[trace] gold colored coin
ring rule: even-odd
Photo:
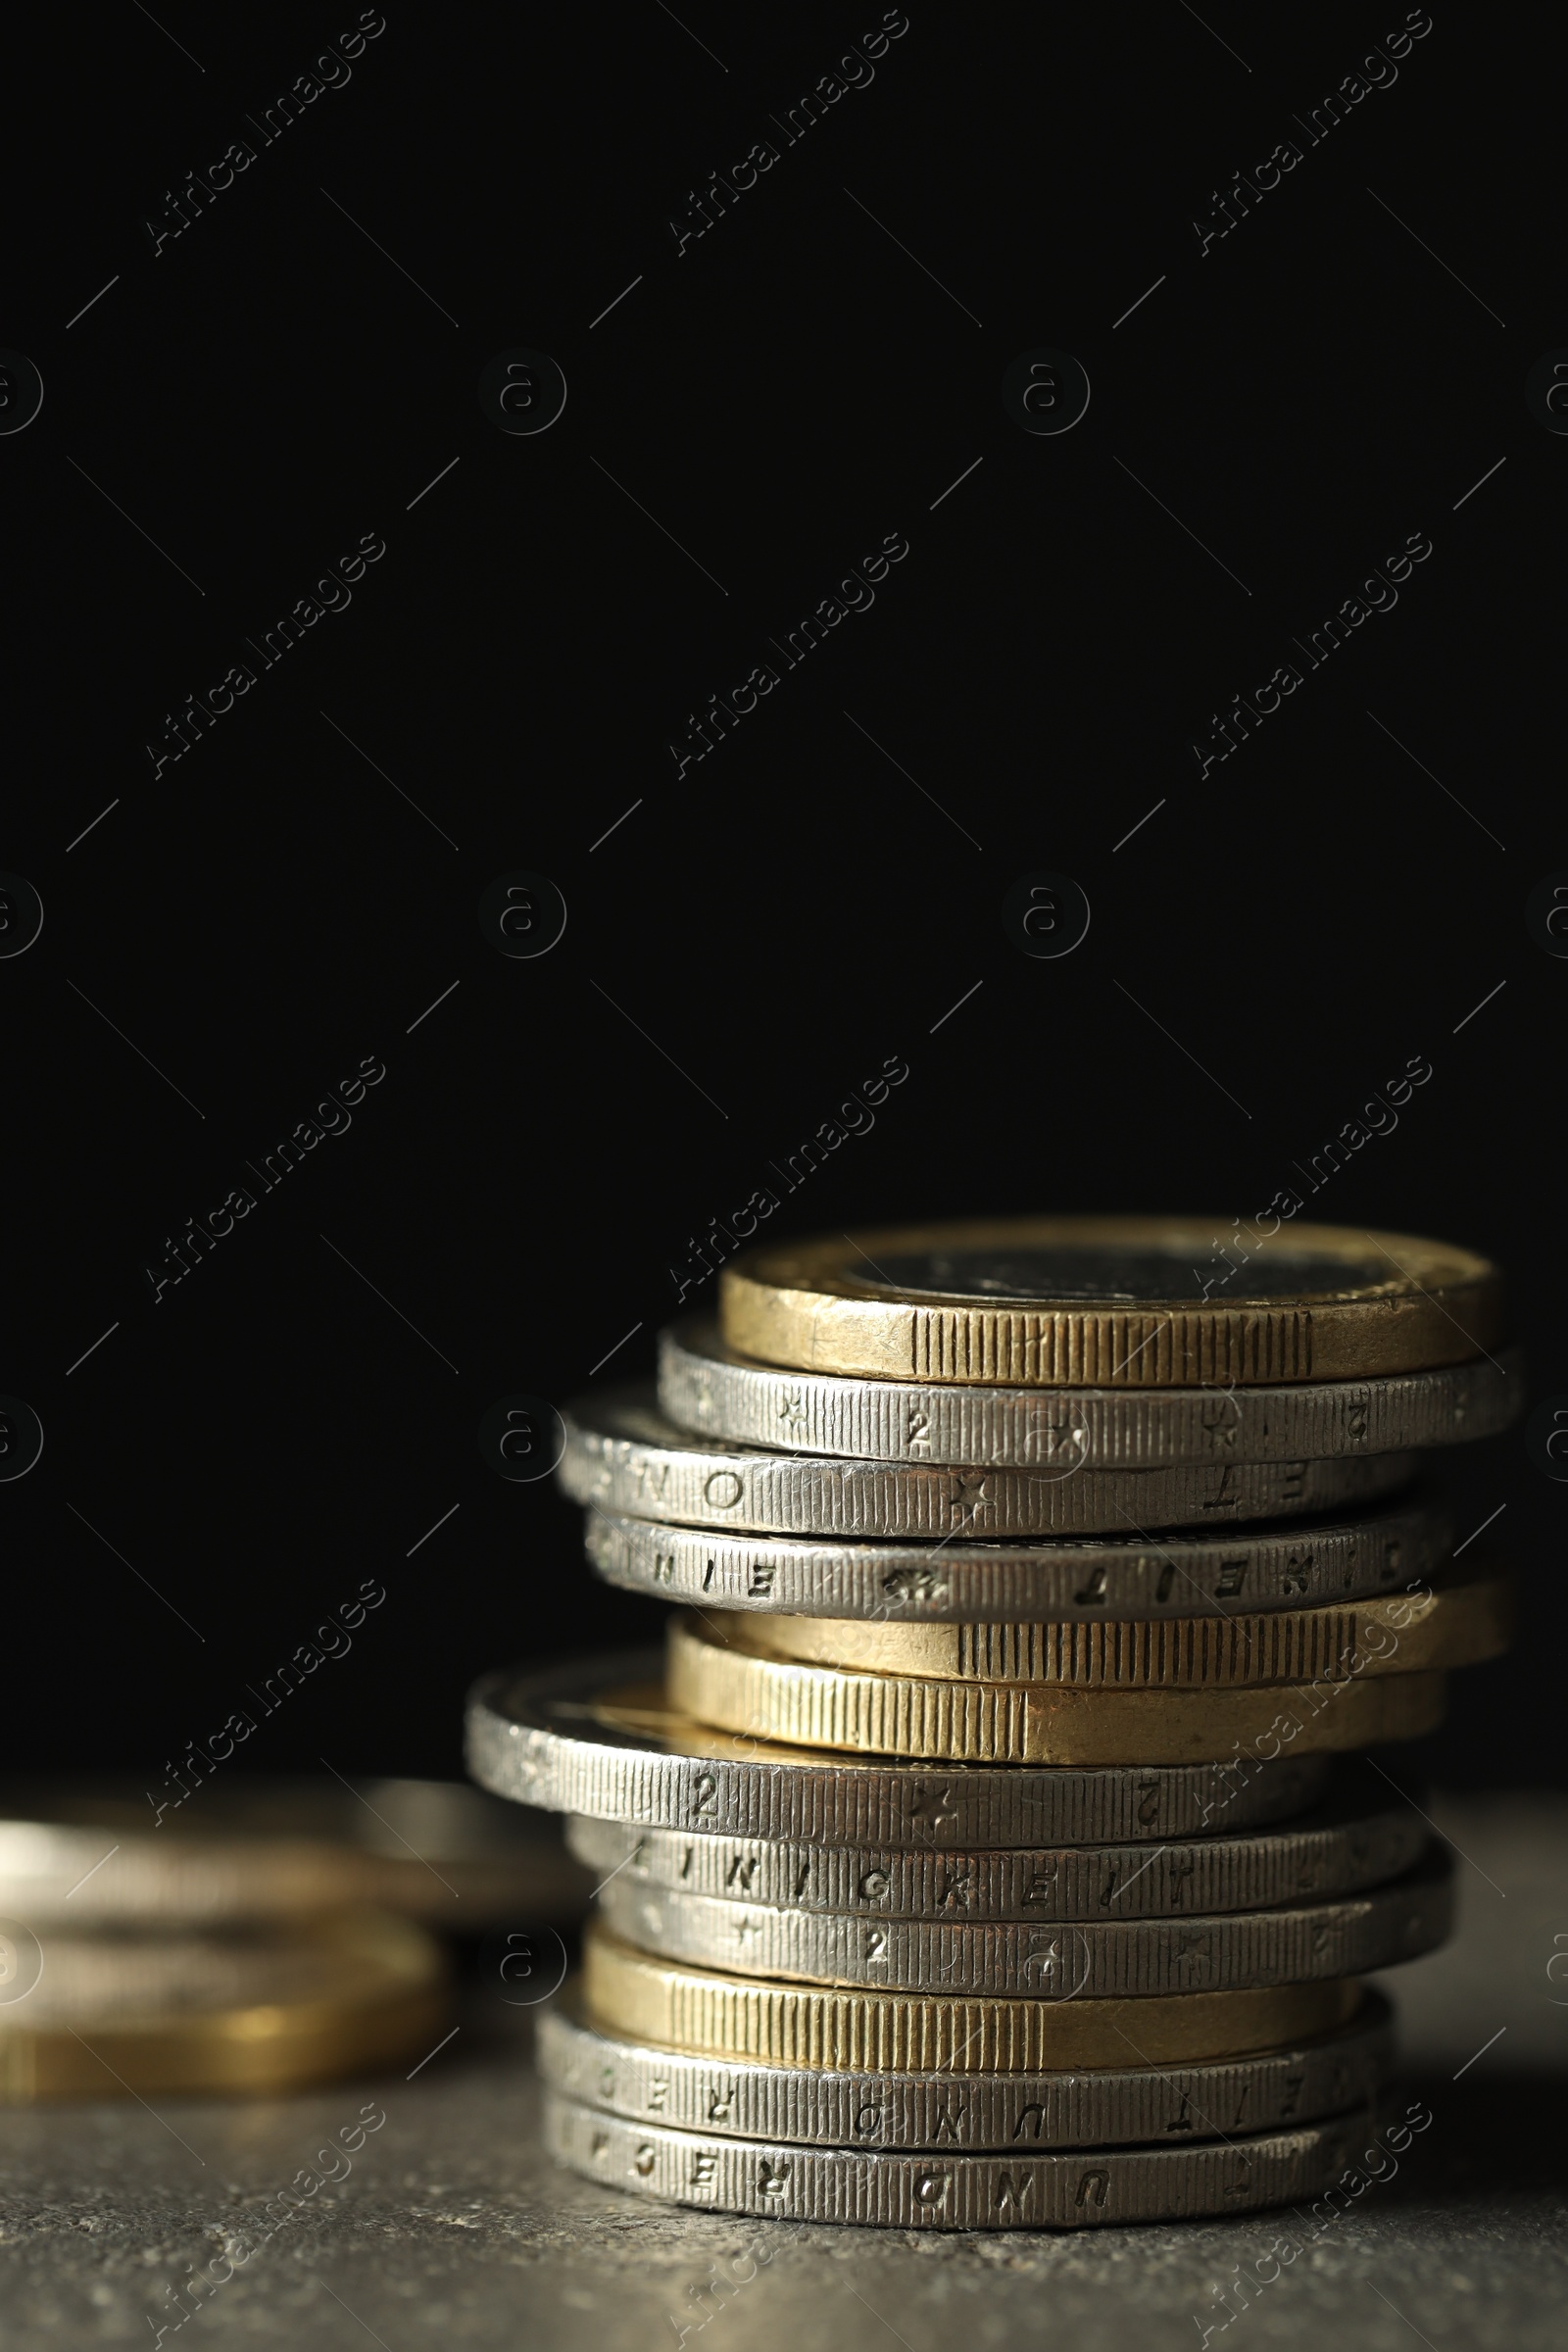
[[[957,1997],[851,1988],[818,1988],[744,1977],[644,1955],[593,1921],[584,1938],[583,2005],[589,2024],[613,2037],[740,2062],[836,2070],[1019,2074],[1183,2064],[1232,2058],[1337,2030],[1355,2013],[1362,1989],[1353,1979],[1232,1991],[1060,2001],[985,1996]]]
[[[721,1335],[732,1348],[764,1362],[819,1372],[989,1385],[1132,1388],[1346,1380],[1418,1370],[1473,1359],[1502,1338],[1498,1270],[1472,1252],[1418,1238],[1276,1219],[1272,1235],[1228,1219],[1062,1217],[889,1229],[751,1250],[720,1275]]]
[[[1436,1671],[1208,1690],[1087,1690],[1041,1683],[976,1682],[849,1671],[759,1656],[715,1642],[702,1626],[676,1619],[668,1636],[668,1699],[676,1709],[731,1733],[800,1745],[907,1758],[1062,1766],[1163,1765],[1341,1750],[1423,1736],[1442,1720],[1446,1679]]]
[[[356,1911],[287,1928],[218,1933],[45,1932],[41,1937],[0,1929],[0,1961],[10,1979],[0,2010],[0,2107],[59,2098],[116,2098],[127,2095],[270,2095],[381,2068],[422,2053],[440,2034],[446,2011],[443,1954],[424,1929],[387,1914]]]
[[[1116,1690],[1236,1688],[1451,1669],[1499,1655],[1508,1645],[1513,1614],[1512,1580],[1495,1575],[1458,1585],[1307,1608],[1181,1619],[1006,1623],[897,1623],[705,1610],[702,1619],[712,1640],[749,1654],[857,1671],[945,1680],[1047,1684]]]

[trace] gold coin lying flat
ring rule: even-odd
[[[1348,2112],[1374,2099],[1393,2070],[1394,2038],[1390,2003],[1369,1988],[1349,2021],[1332,2033],[1235,2058],[1151,2069],[1137,2064],[1038,2074],[869,2073],[719,2059],[606,2036],[581,2023],[574,1990],[539,2014],[537,2064],[545,2084],[569,2099],[638,2124],[845,2150],[883,2148],[1030,2152],[1144,2143],[1179,2147],[1200,2137],[1231,2137]]]
[[[720,1274],[721,1335],[740,1353],[776,1365],[887,1379],[1050,1387],[1152,1387],[1350,1380],[1471,1360],[1502,1338],[1499,1273],[1488,1260],[1459,1249],[1412,1237],[1275,1219],[1272,1233],[1219,1219],[1165,1217],[1056,1217],[889,1229],[752,1250]]]
[[[704,1610],[702,1619],[712,1640],[749,1654],[857,1671],[945,1680],[1050,1684],[1107,1690],[1216,1689],[1446,1670],[1495,1657],[1507,1647],[1513,1615],[1512,1585],[1504,1574],[1460,1583],[1310,1608],[1157,1621],[878,1624],[853,1620]]]
[[[1446,1680],[1437,1672],[1212,1689],[1087,1690],[1043,1683],[975,1682],[852,1671],[759,1656],[714,1642],[704,1624],[675,1619],[668,1634],[668,1696],[672,1707],[730,1733],[804,1746],[913,1758],[1061,1766],[1162,1765],[1240,1757],[1266,1761],[1285,1752],[1338,1751],[1424,1736],[1443,1719]]]
[[[9,1980],[0,2008],[0,2105],[63,2098],[116,2098],[127,2095],[269,2095],[382,2068],[422,2052],[439,2034],[446,2014],[441,1950],[421,1928],[388,1914],[339,1914],[284,1929],[219,1934],[65,1931],[35,1936],[8,1922],[0,1931],[0,1968]]]
[[[1006,2074],[1184,2064],[1235,2057],[1337,2030],[1356,2011],[1362,1988],[1352,1980],[1225,1991],[1051,2001],[1025,1997],[956,1996],[790,1984],[645,1955],[593,1921],[585,1935],[582,2001],[586,2022],[604,2034],[677,2050],[772,2065],[849,2070]]]

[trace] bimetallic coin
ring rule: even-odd
[[[714,2060],[610,2037],[580,2023],[574,2005],[549,2009],[540,2016],[537,2048],[541,2077],[564,2097],[632,2121],[675,2130],[824,2147],[991,2151],[1100,2147],[1147,2142],[1174,2147],[1307,2122],[1366,2106],[1386,2082],[1393,2061],[1392,2011],[1381,1995],[1368,1989],[1350,2022],[1325,2036],[1250,2057],[1168,2068],[1115,2068],[1094,2072],[999,2076],[901,2073],[852,2073]]]
[[[658,1651],[570,1665],[544,1675],[503,1671],[483,1679],[470,1696],[467,1719],[467,1764],[476,1781],[499,1795],[559,1812],[726,1838],[800,1839],[830,1845],[950,1850],[1187,1838],[1211,1829],[1233,1832],[1289,1818],[1318,1800],[1329,1775],[1326,1756],[1294,1753],[1281,1741],[1276,1754],[1163,1768],[1139,1765],[1107,1769],[1027,1770],[852,1759],[713,1732],[678,1714],[663,1698]]]
[[[1513,1586],[1506,1574],[1492,1574],[1348,1604],[1172,1620],[904,1625],[704,1609],[701,1617],[710,1640],[752,1654],[856,1671],[989,1683],[1043,1683],[1102,1690],[1211,1690],[1453,1669],[1497,1656],[1508,1646],[1513,1621]]]
[[[702,1722],[760,1739],[892,1756],[1057,1766],[1145,1762],[1175,1764],[1237,1754],[1275,1754],[1292,1743],[1304,1752],[1339,1751],[1423,1736],[1441,1722],[1446,1698],[1443,1674],[1414,1673],[1210,1690],[1087,1690],[1053,1684],[982,1683],[842,1670],[749,1654],[715,1641],[700,1617],[682,1616],[669,1625],[667,1686],[670,1704]]]
[[[1089,2227],[1242,2213],[1317,2196],[1370,2148],[1376,2120],[1370,2111],[1255,2135],[1178,2148],[1110,2148],[1034,2156],[819,2149],[701,2135],[624,2120],[550,2093],[544,2101],[545,2137],[553,2155],[585,2178],[666,2202],[751,2216],[906,2229],[989,2230]]]
[[[1375,1377],[1469,1360],[1502,1338],[1499,1274],[1490,1262],[1463,1250],[1409,1237],[1275,1219],[1271,1233],[1228,1219],[1059,1217],[890,1229],[753,1250],[721,1272],[720,1328],[730,1347],[764,1363],[881,1379],[1074,1388],[1264,1384]]]
[[[445,2022],[444,1967],[439,1949],[421,1927],[389,1915],[365,1910],[275,1928],[220,1934],[44,1931],[41,1973],[27,1994],[0,2006],[0,2106],[51,2098],[169,2095],[272,2095],[401,2063],[427,2050]]]
[[[122,1782],[11,1781],[0,1784],[0,1912],[32,1924],[215,1925],[300,1917],[352,1904],[366,1904],[426,1919],[450,1932],[474,1933],[501,1920],[541,1924],[579,1918],[592,1886],[548,1827],[464,1784],[401,1779],[366,1780],[350,1788],[332,1780],[240,1774],[209,1781],[187,1758],[181,1778],[170,1768],[161,1791]]]
[[[982,1463],[1033,1469],[1050,1476],[1224,1462],[1295,1461],[1424,1448],[1492,1435],[1512,1423],[1523,1405],[1522,1359],[1516,1349],[1444,1368],[1356,1380],[1248,1388],[1040,1390],[840,1377],[759,1364],[721,1342],[711,1319],[691,1319],[660,1336],[660,1408],[677,1425],[706,1437],[801,1452],[950,1466]]]
[[[1173,1532],[1147,1539],[1079,1537],[1015,1545],[970,1541],[942,1544],[818,1542],[690,1528],[589,1509],[586,1521],[586,1553],[600,1575],[614,1584],[662,1598],[724,1608],[897,1622],[1064,1620],[1092,1625],[1108,1619],[1219,1616],[1355,1599],[1435,1576],[1451,1553],[1452,1524],[1441,1501],[1426,1494],[1356,1519]]]
[[[613,1878],[598,1893],[601,1917],[622,1939],[655,1956],[774,1979],[927,1992],[1033,1997],[1050,2002],[1227,1990],[1350,1977],[1414,1958],[1444,1943],[1453,1924],[1452,1864],[1442,1848],[1398,1881],[1358,1894],[1273,1910],[1175,1920],[1097,1920],[1081,1923],[957,1922],[857,1918],[741,1902]]]
[[[890,1847],[825,1845],[814,1841],[724,1838],[576,1817],[567,1824],[567,1843],[598,1884],[611,1878],[649,1889],[677,1889],[730,1900],[868,1919],[1071,1921],[1149,1919],[1256,1910],[1350,1893],[1397,1877],[1411,1868],[1425,1849],[1428,1833],[1416,1806],[1347,1764],[1340,1792],[1326,1804],[1274,1829],[1111,1845],[903,1851]]]
[[[768,2064],[858,2072],[939,2072],[955,2077],[1168,2065],[1235,2058],[1335,2030],[1354,2015],[1361,1990],[1353,1982],[1329,1980],[1251,1989],[1063,2000],[791,1984],[647,1955],[591,1920],[584,1936],[583,2017],[600,2032],[692,2053]]]
[[[1397,1453],[1256,1464],[1220,1460],[1155,1470],[1049,1472],[1003,1468],[949,1468],[915,1462],[872,1462],[782,1453],[689,1436],[658,1412],[646,1383],[576,1403],[565,1415],[566,1446],[557,1476],[568,1495],[605,1512],[698,1526],[826,1537],[995,1538],[1100,1532],[1121,1536],[1185,1525],[1218,1526],[1353,1507],[1393,1494],[1412,1476],[1416,1457]]]

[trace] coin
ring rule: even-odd
[[[1440,1501],[1425,1494],[1353,1520],[1298,1522],[1151,1537],[1062,1538],[1032,1544],[833,1543],[696,1529],[589,1509],[584,1540],[589,1560],[607,1581],[659,1597],[734,1609],[912,1622],[1176,1618],[1304,1606],[1382,1592],[1435,1575],[1451,1551],[1451,1522]]]
[[[612,1877],[599,1891],[600,1916],[620,1938],[655,1956],[766,1978],[925,1992],[1032,1997],[1051,2002],[1224,1990],[1351,1977],[1396,1964],[1437,1948],[1452,1932],[1452,1860],[1440,1848],[1397,1881],[1360,1893],[1275,1909],[1171,1920],[1099,1919],[1083,1923],[941,1921],[858,1918],[738,1901]]]
[[[1062,1765],[1192,1762],[1258,1749],[1255,1743],[1298,1744],[1303,1751],[1342,1750],[1425,1735],[1443,1719],[1446,1691],[1443,1674],[1415,1673],[1211,1690],[1085,1690],[1049,1684],[965,1682],[850,1671],[757,1656],[719,1644],[693,1613],[672,1620],[668,1642],[669,1703],[700,1721],[757,1739],[904,1757]]]
[[[1065,2001],[782,1984],[646,1955],[591,1920],[584,1936],[583,2016],[600,2032],[692,2053],[769,2064],[850,2071],[940,2072],[957,2077],[1166,2065],[1233,2058],[1337,2029],[1354,2014],[1361,1989],[1351,1981],[1324,1981],[1259,1988]]]
[[[718,1837],[576,1817],[567,1823],[567,1843],[598,1883],[624,1874],[625,1883],[782,1907],[881,1919],[1066,1921],[1155,1918],[1251,1910],[1348,1893],[1397,1877],[1414,1865],[1428,1834],[1416,1807],[1347,1765],[1330,1801],[1276,1828],[1109,1845],[900,1851],[890,1847]]]
[[[364,1910],[265,1930],[145,1935],[120,1930],[46,1932],[40,1940],[43,1967],[30,1992],[0,2007],[0,2105],[50,2098],[170,2094],[272,2095],[388,2066],[422,2052],[441,2032],[446,2008],[441,1953],[423,1928],[386,1914]]]
[[[544,1675],[503,1671],[484,1678],[471,1694],[467,1719],[467,1765],[475,1780],[498,1795],[560,1812],[711,1835],[941,1850],[1189,1837],[1211,1827],[1239,1830],[1287,1818],[1316,1801],[1328,1779],[1328,1757],[1291,1753],[1169,1767],[1027,1770],[849,1759],[714,1733],[678,1714],[663,1698],[661,1654],[642,1652],[567,1666]]]
[[[352,1786],[318,1779],[242,1775],[229,1785],[201,1779],[201,1766],[186,1764],[190,1789],[171,1772],[160,1793],[127,1782],[9,1781],[0,1784],[0,1913],[42,1924],[217,1924],[296,1917],[360,1902],[420,1918],[460,1934],[519,1917],[541,1924],[579,1917],[592,1884],[568,1858],[552,1829],[464,1784],[412,1780],[367,1780]]]
[[[1107,2149],[1035,2156],[820,2149],[707,2136],[630,2122],[551,2094],[544,2101],[545,2143],[563,2163],[591,2180],[676,2204],[760,2217],[913,2229],[1038,2230],[1236,2214],[1318,2196],[1369,2146],[1376,2121],[1369,2111],[1243,2138],[1178,2148]]]
[[[721,1343],[712,1320],[693,1318],[660,1335],[659,1406],[674,1423],[705,1436],[802,1452],[951,1466],[983,1463],[1066,1475],[1081,1470],[1152,1469],[1186,1463],[1290,1461],[1421,1448],[1493,1435],[1514,1421],[1523,1403],[1522,1359],[1516,1349],[1464,1364],[1370,1379],[1255,1388],[1073,1391],[985,1388],[830,1376],[758,1364]]]
[[[1354,1506],[1393,1494],[1411,1477],[1416,1457],[1396,1453],[1254,1465],[1226,1460],[1151,1470],[1052,1474],[1005,1468],[951,1468],[912,1462],[868,1462],[773,1452],[717,1440],[695,1440],[659,1413],[646,1383],[576,1403],[564,1415],[567,1436],[558,1481],[572,1498],[608,1512],[699,1525],[807,1536],[978,1538],[1106,1531],[1119,1536],[1186,1524],[1212,1526]]]
[[[1345,1604],[1182,1619],[1076,1623],[882,1624],[804,1616],[706,1609],[700,1613],[710,1639],[746,1653],[856,1671],[952,1680],[1070,1685],[1082,1689],[1219,1689],[1450,1669],[1495,1657],[1507,1647],[1512,1629],[1513,1586],[1506,1574],[1495,1573]]]
[[[1296,1222],[1267,1236],[1221,1219],[1057,1217],[890,1229],[755,1249],[721,1271],[719,1297],[722,1334],[731,1347],[765,1363],[889,1379],[1059,1387],[1150,1387],[1367,1378],[1468,1360],[1502,1337],[1499,1274],[1475,1253],[1418,1238]]]
[[[1350,2021],[1327,2035],[1244,2058],[1178,2067],[1122,2067],[1092,2072],[986,2076],[897,2072],[856,2073],[713,2060],[612,2038],[581,2023],[574,2002],[543,2012],[538,2027],[538,2067],[546,2083],[573,2101],[663,2128],[829,2147],[979,2150],[1098,2147],[1150,2141],[1179,2147],[1204,2138],[1278,2128],[1358,2108],[1376,2095],[1394,2061],[1392,2011],[1381,1995],[1367,1988]]]

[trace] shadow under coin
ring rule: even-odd
[[[1411,2103],[1422,2099],[1434,2120],[1426,2132],[1412,2141],[1396,2178],[1380,2193],[1391,2202],[1473,2206],[1533,2195],[1568,2196],[1568,2148],[1561,2123],[1568,2106],[1568,2074],[1548,2073],[1500,2073],[1473,2083],[1425,2073],[1398,2076],[1392,2087],[1390,2108],[1400,2117]]]

